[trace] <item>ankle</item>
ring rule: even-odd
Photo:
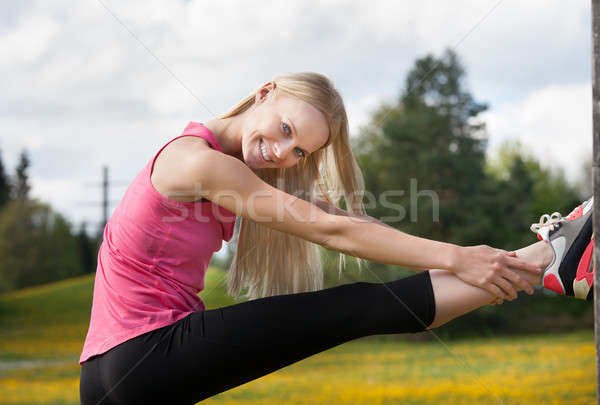
[[[554,252],[548,241],[540,241],[537,243],[540,247],[539,261],[540,259],[539,265],[543,268],[541,269],[545,269],[550,265],[554,259]]]
[[[539,241],[535,243],[517,251],[517,257],[519,257],[523,260],[538,266],[544,270],[551,264],[554,259],[554,253],[551,247],[547,241]],[[543,273],[538,275],[528,272],[523,271],[521,274],[534,286],[538,286],[543,285]]]
[[[554,259],[554,252],[548,241],[540,241],[533,245],[536,247],[536,253],[533,257],[535,264],[541,267],[543,271],[539,276],[535,277],[536,285],[543,285],[544,272],[553,261]]]

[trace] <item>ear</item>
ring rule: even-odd
[[[257,104],[261,102],[266,100],[267,95],[272,92],[272,90],[276,87],[274,82],[267,82],[267,83],[260,87],[257,91],[255,97],[255,104]]]

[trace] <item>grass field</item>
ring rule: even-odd
[[[537,336],[473,339],[440,343],[439,341],[413,342],[365,338],[342,345],[204,401],[204,404],[224,405],[245,404],[488,404],[592,404],[595,400],[595,357],[593,331],[585,331],[562,334],[541,334]],[[80,367],[77,362],[87,330],[93,284],[92,276],[85,276],[26,290],[0,295],[0,404],[77,404]],[[233,300],[226,296],[223,281],[224,273],[211,269],[207,276],[207,287],[201,295],[209,308],[232,304]]]

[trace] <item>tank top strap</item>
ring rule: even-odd
[[[206,140],[210,144],[212,148],[217,150],[223,152],[221,146],[212,131],[205,126],[201,123],[191,121],[186,127],[183,132],[181,136],[187,136],[191,135],[200,137]]]
[[[150,174],[152,173],[154,166],[154,162],[165,147],[175,140],[185,136],[196,136],[205,139],[209,143],[210,147],[223,153],[223,151],[217,139],[210,129],[203,125],[203,124],[191,121],[186,127],[181,135],[179,135],[171,139],[162,146],[156,153],[150,163]]]

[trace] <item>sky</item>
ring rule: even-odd
[[[383,102],[394,102],[403,89],[404,79],[415,60],[428,54],[440,55],[447,48],[455,49],[467,71],[466,85],[477,101],[489,103],[489,110],[481,115],[487,124],[491,157],[506,140],[522,142],[532,155],[549,167],[562,168],[572,182],[582,177],[582,161],[591,158],[592,136],[590,1],[492,0],[456,1],[260,1],[111,1],[107,0],[0,2],[0,154],[6,170],[13,174],[21,150],[26,149],[30,157],[31,196],[49,203],[77,228],[83,220],[94,233],[101,219],[102,166],[109,166],[111,213],[134,177],[167,141],[179,135],[190,121],[203,122],[225,111],[280,72],[315,71],[329,75],[345,100],[353,137],[368,120],[371,112]]]

